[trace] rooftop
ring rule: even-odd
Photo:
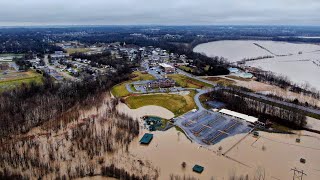
[[[159,65],[164,68],[172,68],[174,67],[170,65],[165,63],[160,63]]]
[[[193,168],[193,171],[198,173],[202,173],[204,169],[205,168],[199,165],[195,165]]]
[[[149,144],[153,138],[153,134],[147,133],[144,134],[144,135],[139,142],[141,143],[139,144]]]
[[[258,121],[258,118],[251,116],[250,116],[240,113],[226,109],[221,109],[219,112],[224,114],[232,116],[238,118],[245,120],[251,123],[256,123],[254,122]]]

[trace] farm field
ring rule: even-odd
[[[6,74],[3,73],[5,72],[1,72],[0,75],[0,91],[2,91],[14,88],[24,83],[27,84],[33,82],[38,83],[42,83],[42,75],[39,74],[33,71],[23,72],[10,71]]]
[[[229,40],[227,41],[219,41],[201,44],[194,48],[195,52],[203,53],[209,56],[221,56],[225,58],[230,62],[235,62],[240,61],[246,58],[255,58],[263,56],[273,56],[273,58],[263,59],[246,62],[246,65],[259,68],[267,71],[271,71],[279,75],[288,76],[291,81],[300,84],[308,83],[310,86],[320,90],[320,81],[316,78],[320,76],[320,45],[300,43],[299,44],[283,42],[265,41],[257,41]],[[299,76],[297,76],[297,72],[299,72]]]

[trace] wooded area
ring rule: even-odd
[[[219,101],[227,103],[227,107],[225,108],[235,111],[249,115],[257,117],[261,120],[264,121],[268,120],[272,122],[276,122],[290,127],[299,129],[304,127],[307,123],[306,121],[306,117],[293,109],[280,107],[270,103],[264,102],[260,100],[255,99],[244,96],[240,96],[241,93],[236,89],[229,88],[228,90],[221,88],[217,90],[210,93],[210,97],[215,99]]]

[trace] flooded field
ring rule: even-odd
[[[230,62],[236,62],[245,59],[256,58],[266,56],[273,57],[271,58],[263,59],[246,62],[246,65],[260,68],[264,70],[271,71],[283,75],[288,76],[290,80],[296,83],[301,84],[309,83],[310,86],[320,90],[320,82],[318,77],[320,76],[320,46],[313,44],[304,44],[300,43],[298,44],[282,42],[266,41],[248,41],[236,40],[234,41],[217,41],[198,45],[194,49],[195,52],[203,53],[209,56],[221,56],[226,58]]]
[[[149,145],[140,145],[139,140],[147,130],[141,130],[139,137],[130,144],[129,151],[132,156],[136,158],[150,163],[150,165],[159,170],[159,179],[169,179],[170,175],[174,174],[182,176],[189,176],[201,179],[228,179],[231,175],[244,176],[248,174],[252,178],[261,173],[265,173],[267,179],[291,179],[293,174],[290,169],[295,167],[302,170],[309,175],[303,179],[314,180],[320,176],[320,171],[318,167],[320,163],[320,158],[318,155],[320,152],[320,135],[304,131],[299,131],[296,135],[276,134],[260,132],[260,137],[256,138],[251,135],[241,134],[226,138],[218,143],[209,147],[205,147],[191,141],[181,132],[173,128],[169,130],[164,132],[157,131],[152,133],[155,135],[152,141]],[[135,110],[131,110],[123,104],[119,104],[119,110],[140,119],[139,117],[146,115],[155,115],[167,117],[173,116],[168,111],[160,107],[146,108],[140,108]],[[205,168],[202,174],[193,173],[192,168],[195,164],[199,164]],[[306,164],[300,163],[300,158],[306,158]],[[301,142],[296,144],[296,138],[300,138]],[[182,167],[182,162],[186,162],[186,168]]]

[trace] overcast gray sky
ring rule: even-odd
[[[148,24],[171,25],[208,25],[239,24],[243,25],[250,24],[279,25],[320,25],[320,0],[0,0],[0,26],[25,25],[135,25]]]

